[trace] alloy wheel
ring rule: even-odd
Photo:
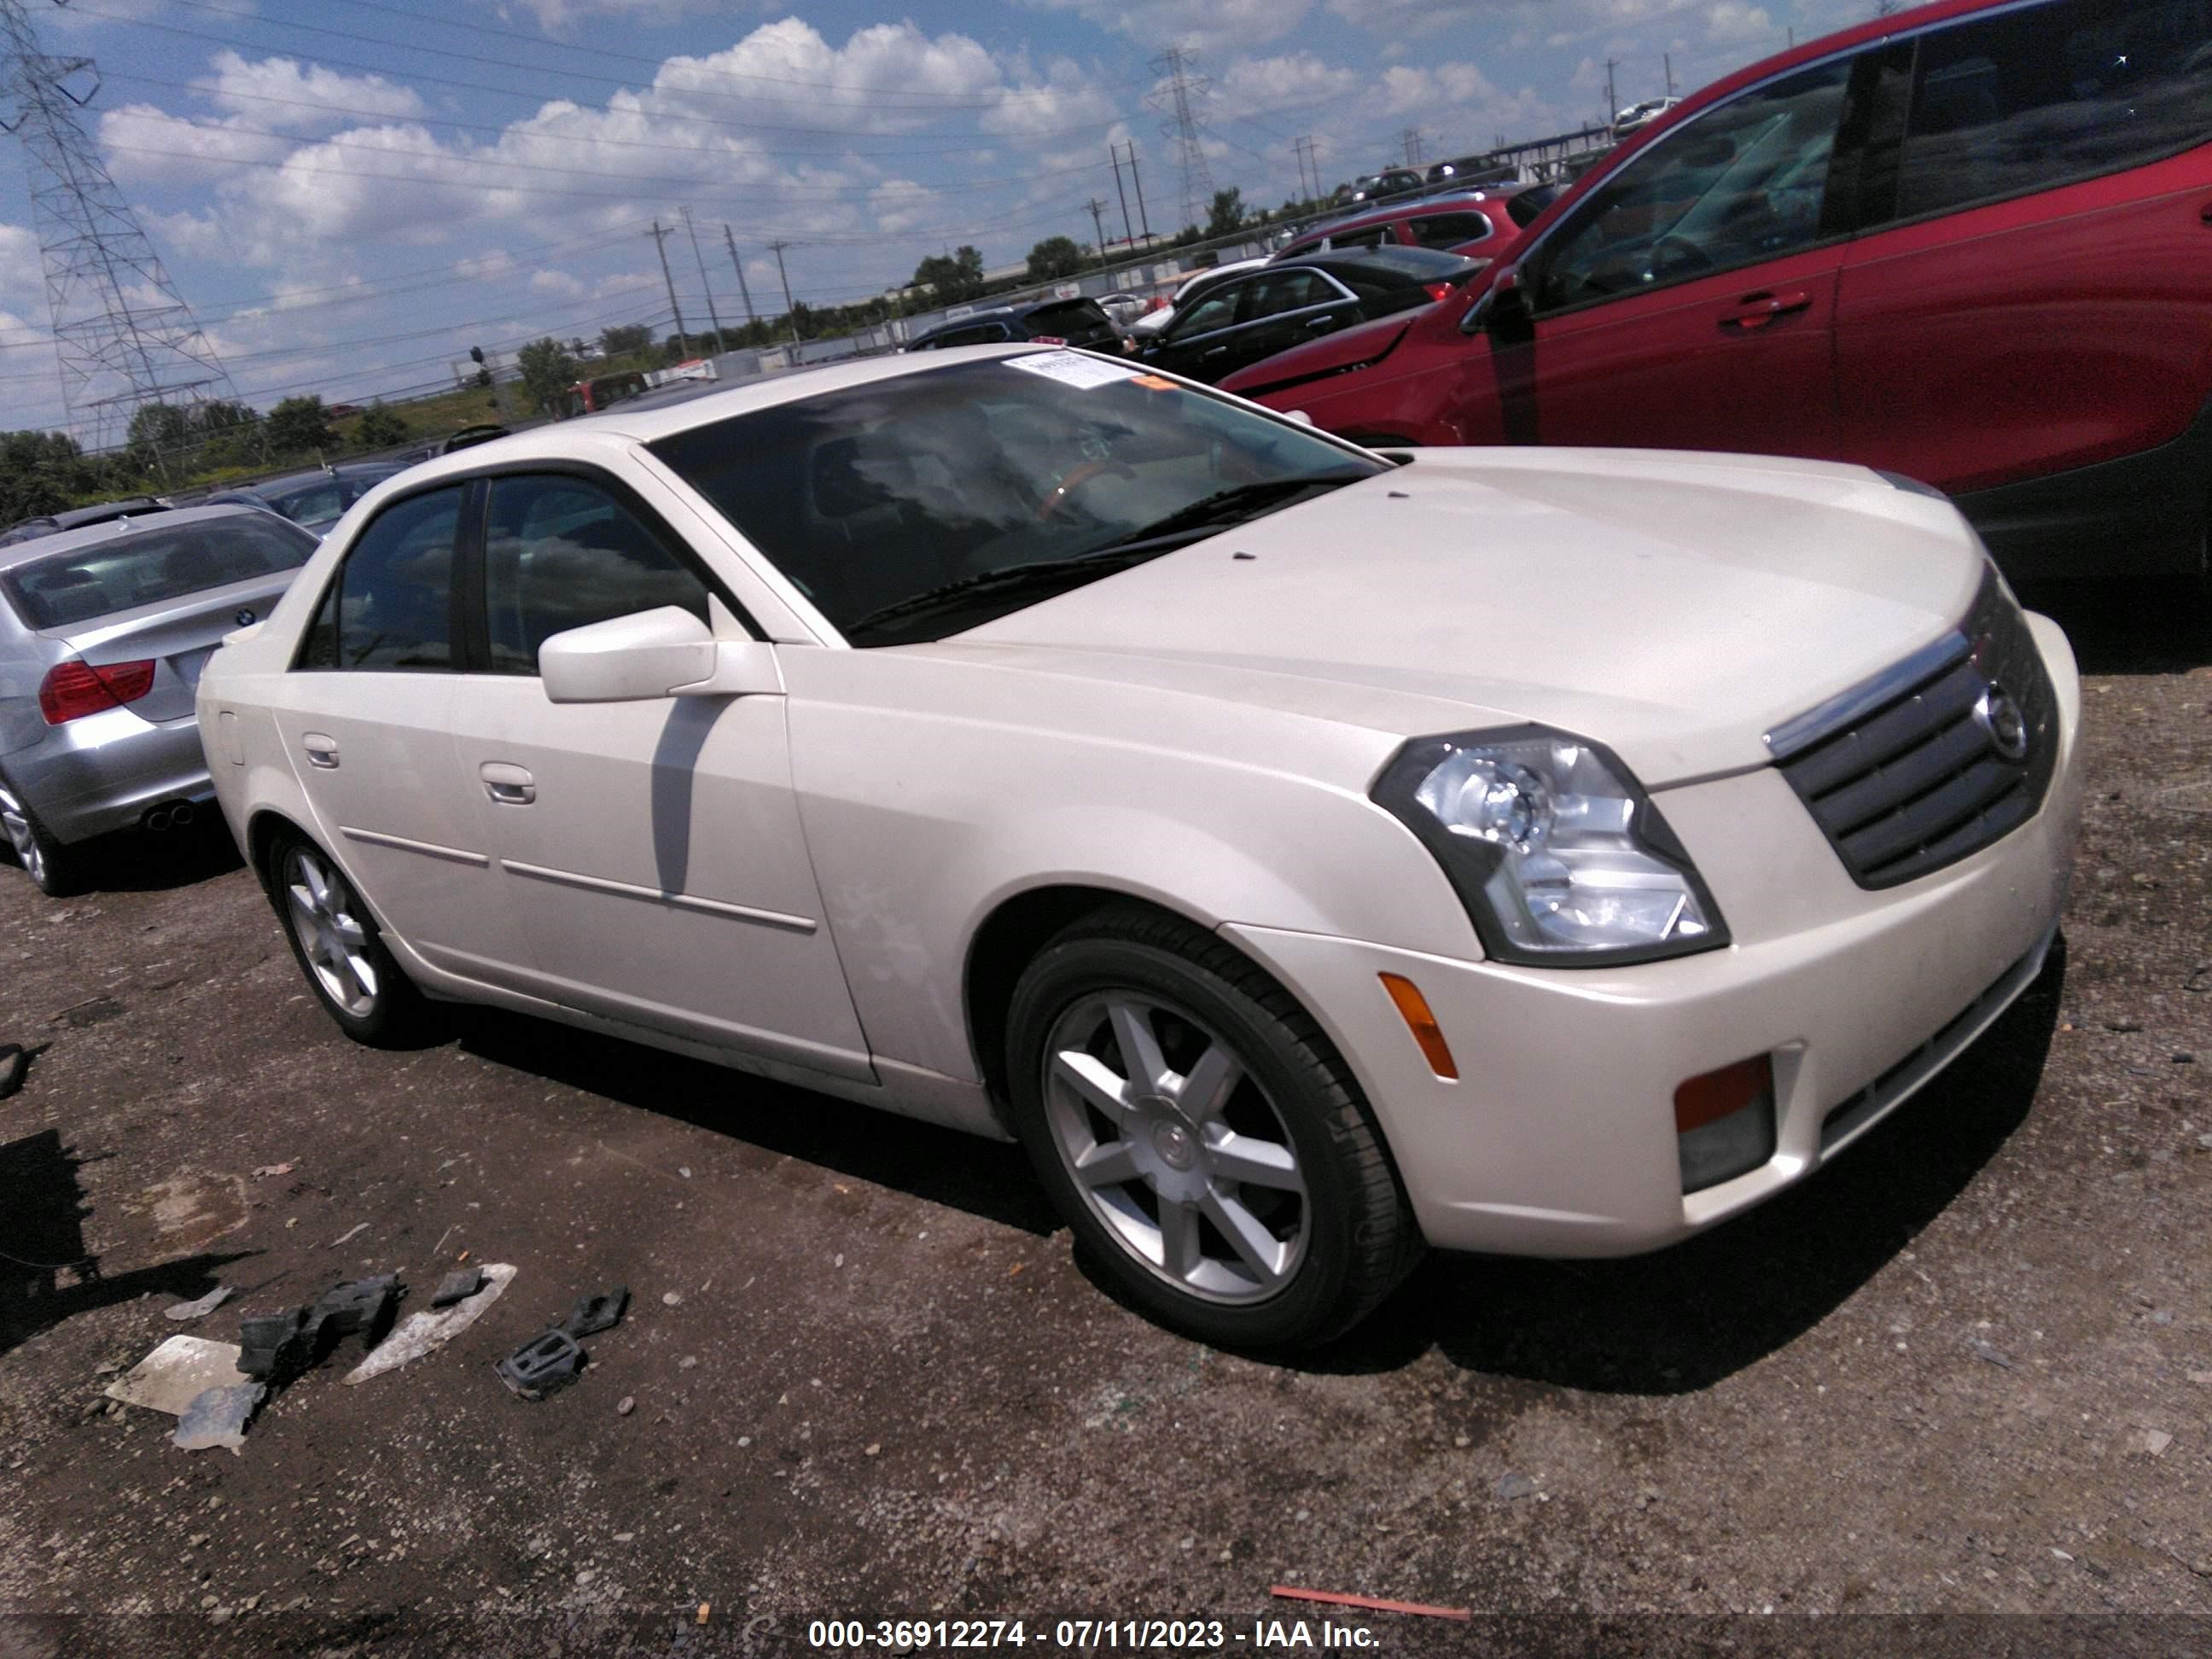
[[[1056,1020],[1045,1051],[1044,1102],[1053,1143],[1081,1197],[1123,1250],[1180,1291],[1218,1304],[1264,1301],[1286,1286],[1304,1257],[1308,1235],[1307,1188],[1285,1121],[1240,1054],[1185,1011],[1155,998],[1119,990],[1085,997]]]
[[[0,825],[22,867],[33,881],[43,884],[46,875],[45,855],[23,803],[3,784],[0,784]]]
[[[374,1013],[380,990],[378,973],[368,952],[369,939],[355,898],[340,873],[313,849],[297,846],[286,854],[283,868],[288,918],[304,958],[326,998],[342,1012],[359,1020]]]

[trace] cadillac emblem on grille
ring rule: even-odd
[[[1984,732],[1995,752],[2005,761],[2017,763],[2026,759],[2029,746],[2029,728],[2022,710],[2001,685],[1992,682],[1977,702],[1972,711],[1973,722]]]

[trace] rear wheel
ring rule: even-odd
[[[1204,930],[1149,911],[1115,909],[1079,922],[1048,945],[1020,981],[1010,1011],[1009,1061],[1018,1129],[1036,1170],[1066,1219],[1128,1298],[1161,1322],[1215,1346],[1265,1349],[1311,1346],[1338,1335],[1370,1311],[1418,1259],[1422,1243],[1374,1121],[1345,1063],[1297,1003],[1256,968]]]
[[[0,776],[0,830],[20,866],[41,891],[54,897],[71,896],[82,890],[87,874],[85,854],[56,841],[12,784]]]
[[[409,980],[381,939],[377,925],[338,867],[317,845],[290,830],[273,839],[265,867],[268,886],[300,966],[324,1008],[347,1035],[369,1047],[409,1048],[438,1034],[435,1012]]]

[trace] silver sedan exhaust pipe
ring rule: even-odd
[[[197,810],[190,801],[159,804],[147,810],[141,820],[143,829],[151,834],[185,830],[193,823]]]

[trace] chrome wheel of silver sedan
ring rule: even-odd
[[[1056,1021],[1047,1045],[1043,1097],[1054,1144],[1085,1201],[1125,1251],[1176,1288],[1218,1304],[1262,1301],[1282,1289],[1297,1272],[1307,1247],[1307,1187],[1286,1122],[1242,1056],[1186,1012],[1156,998],[1115,990],[1076,1002]]]
[[[379,974],[370,955],[368,933],[357,913],[357,902],[341,874],[313,848],[297,845],[286,854],[282,872],[288,918],[306,962],[324,994],[342,1013],[363,1020],[375,1012],[380,989]]]
[[[22,867],[35,883],[44,884],[46,874],[44,853],[23,803],[3,784],[0,784],[0,825]]]

